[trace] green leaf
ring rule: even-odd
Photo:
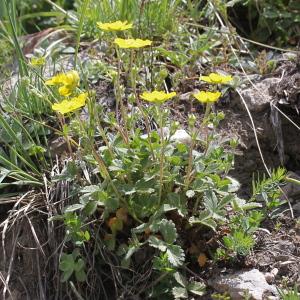
[[[61,282],[66,282],[71,276],[73,272],[73,270],[65,270],[67,271],[63,271],[63,276],[62,274]]]
[[[59,269],[63,271],[72,270],[73,272],[74,268],[74,262],[73,255],[71,254],[62,254],[62,256],[60,262]]]
[[[169,205],[169,210],[173,210],[175,209],[178,211],[179,215],[183,217],[184,216],[187,214],[186,199],[184,195],[181,195],[177,193],[169,193],[166,200],[164,201],[165,205]],[[164,207],[167,208],[167,207],[168,206]]]
[[[169,262],[175,267],[178,267],[182,265],[185,259],[185,255],[183,249],[178,245],[168,245],[167,251],[166,251],[168,258]]]
[[[175,241],[177,237],[177,233],[175,225],[173,222],[174,221],[163,219],[160,223],[159,230],[163,236],[166,243],[170,244],[174,242],[176,242]]]
[[[231,193],[236,192],[240,189],[240,183],[235,179],[231,177],[227,176],[226,178],[230,180],[231,182],[228,186],[228,187],[227,191]]]
[[[186,299],[188,298],[188,294],[186,288],[182,287],[173,287],[172,292],[172,293],[174,297],[174,299]]]
[[[148,238],[149,245],[160,250],[160,251],[165,252],[167,248],[167,246],[165,242],[152,235]]]
[[[82,282],[84,282],[86,279],[86,274],[84,270],[82,269],[80,270],[75,272],[75,276],[77,280],[77,281]]]
[[[174,275],[174,278],[178,284],[179,283],[182,287],[186,287],[187,286],[187,282],[184,276],[178,272],[177,271]]]
[[[212,219],[212,215],[207,211],[204,211],[200,213],[198,217],[192,217],[189,219],[189,223],[192,225],[196,224],[200,224],[199,223],[209,227],[215,231],[217,226],[216,222]]]
[[[192,282],[187,286],[187,290],[192,293],[199,296],[203,296],[206,292],[206,287],[204,283],[193,281],[195,282]]]
[[[66,213],[73,212],[81,209],[85,206],[82,204],[73,204],[75,205],[71,205],[67,207],[66,208],[64,211]]]
[[[90,201],[85,205],[84,210],[84,212],[87,216],[91,216],[96,210],[99,202],[97,201]]]

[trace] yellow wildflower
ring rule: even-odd
[[[45,57],[32,57],[30,60],[30,65],[33,66],[40,66],[44,65],[46,61]]]
[[[72,112],[84,106],[86,102],[88,95],[87,93],[83,93],[69,100],[66,99],[60,102],[61,103],[56,103],[52,105],[52,109],[62,114],[66,114],[67,113]]]
[[[176,92],[166,93],[162,91],[154,91],[152,92],[144,92],[140,97],[144,100],[145,100],[149,102],[159,103],[159,104],[164,102],[176,96]]]
[[[193,95],[199,102],[204,103],[213,103],[217,101],[220,97],[221,96],[221,92],[211,92],[201,91]]]
[[[115,45],[116,44],[121,48],[127,49],[130,48],[141,48],[146,46],[150,46],[152,43],[153,42],[149,40],[135,39],[128,39],[116,38],[114,41]]]
[[[78,72],[74,70],[73,70],[66,73],[59,74],[53,77],[45,82],[46,85],[60,85],[59,89],[58,90],[59,94],[63,96],[67,96],[71,95],[74,89],[79,85],[80,79]]]
[[[216,73],[212,73],[207,76],[200,76],[200,80],[213,84],[225,84],[229,82],[233,79],[231,75],[223,75]]]
[[[52,77],[52,78],[45,81],[45,84],[48,85],[52,86],[53,85],[58,85],[62,83],[63,78],[61,78],[65,75],[63,74],[59,74]]]
[[[110,23],[105,23],[97,22],[97,26],[102,30],[107,31],[122,31],[133,28],[132,27],[132,24],[127,22],[128,21],[121,22],[123,21],[118,21]]]

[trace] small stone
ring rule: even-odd
[[[275,278],[275,277],[272,273],[268,272],[266,274],[265,272],[265,277],[266,281],[270,284],[274,282]]]
[[[183,129],[179,129],[178,131],[177,129],[173,136],[172,134],[170,141],[177,142],[188,145],[191,144],[192,140],[191,136],[184,130]]]
[[[269,296],[268,295],[267,300],[279,300],[280,298],[276,296]]]
[[[273,268],[275,269],[272,269],[270,273],[275,277],[276,277],[279,271],[278,268]]]

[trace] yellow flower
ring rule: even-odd
[[[59,86],[58,91],[61,96],[65,96],[66,97],[71,95],[73,90],[73,89],[67,87],[67,86],[64,85],[60,87]]]
[[[105,23],[97,22],[97,26],[102,30],[107,31],[122,31],[133,28],[132,27],[132,24],[127,22],[128,21],[121,22],[123,21],[118,21],[110,23]]]
[[[59,74],[52,77],[52,78],[45,81],[45,84],[48,85],[58,85],[62,83],[62,77],[65,75],[63,74]]]
[[[58,112],[62,114],[66,114],[67,113],[72,112],[84,106],[86,102],[87,96],[88,98],[88,93],[83,93],[69,100],[63,100],[62,102],[53,104],[52,107],[53,110]]]
[[[59,94],[63,96],[67,96],[71,95],[74,89],[79,85],[80,79],[78,72],[74,70],[73,70],[66,73],[59,74],[53,77],[45,82],[46,85],[60,85],[59,89],[58,90]]]
[[[207,76],[200,76],[200,80],[202,80],[209,83],[216,84],[225,84],[229,82],[233,79],[231,75],[225,76],[226,75],[221,75],[216,73],[212,73]]]
[[[35,66],[40,66],[44,65],[46,61],[45,57],[32,57],[30,60],[30,65]]]
[[[193,95],[199,102],[204,103],[213,103],[217,101],[220,97],[221,96],[221,92],[211,92],[201,91],[196,94],[193,94]]]
[[[159,103],[159,104],[164,102],[176,96],[176,92],[166,93],[162,91],[154,91],[152,92],[144,92],[140,97],[144,100],[145,100],[149,102]]]
[[[130,48],[141,48],[146,46],[150,46],[152,43],[153,42],[149,40],[133,39],[128,39],[116,38],[114,41],[114,43],[118,45],[121,48],[127,49]]]

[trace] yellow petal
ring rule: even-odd
[[[210,83],[213,83],[210,77],[208,76],[200,76],[200,80]]]
[[[58,90],[59,94],[66,97],[71,95],[72,91],[72,90],[65,86],[60,86]]]
[[[102,30],[107,31],[121,31],[125,30],[130,29],[132,28],[132,24],[127,22],[128,21],[121,22],[123,21],[118,21],[110,23],[105,23],[97,22],[97,26]]]
[[[133,39],[128,39],[116,38],[114,41],[114,43],[118,45],[121,48],[127,49],[130,48],[141,48],[146,46],[150,46],[152,43],[153,42],[149,40]]]
[[[65,114],[76,110],[84,106],[88,95],[87,93],[83,93],[76,97],[75,97],[69,100],[63,100],[62,102],[53,104],[52,107],[53,110],[58,112],[62,114]]]
[[[233,79],[232,76],[228,75],[223,75],[216,73],[212,73],[208,75],[210,76],[200,76],[200,80],[204,81],[208,83],[217,84],[224,84],[232,80]]]
[[[144,100],[149,101],[147,102],[161,103],[166,101],[176,96],[176,92],[166,93],[162,91],[155,91],[151,92],[144,92],[140,97]]]
[[[203,103],[211,103],[215,102],[220,98],[221,94],[221,92],[211,92],[201,91],[197,93],[192,95],[200,102]]]
[[[35,66],[40,66],[44,65],[46,61],[45,57],[32,57],[30,61],[30,65]]]

